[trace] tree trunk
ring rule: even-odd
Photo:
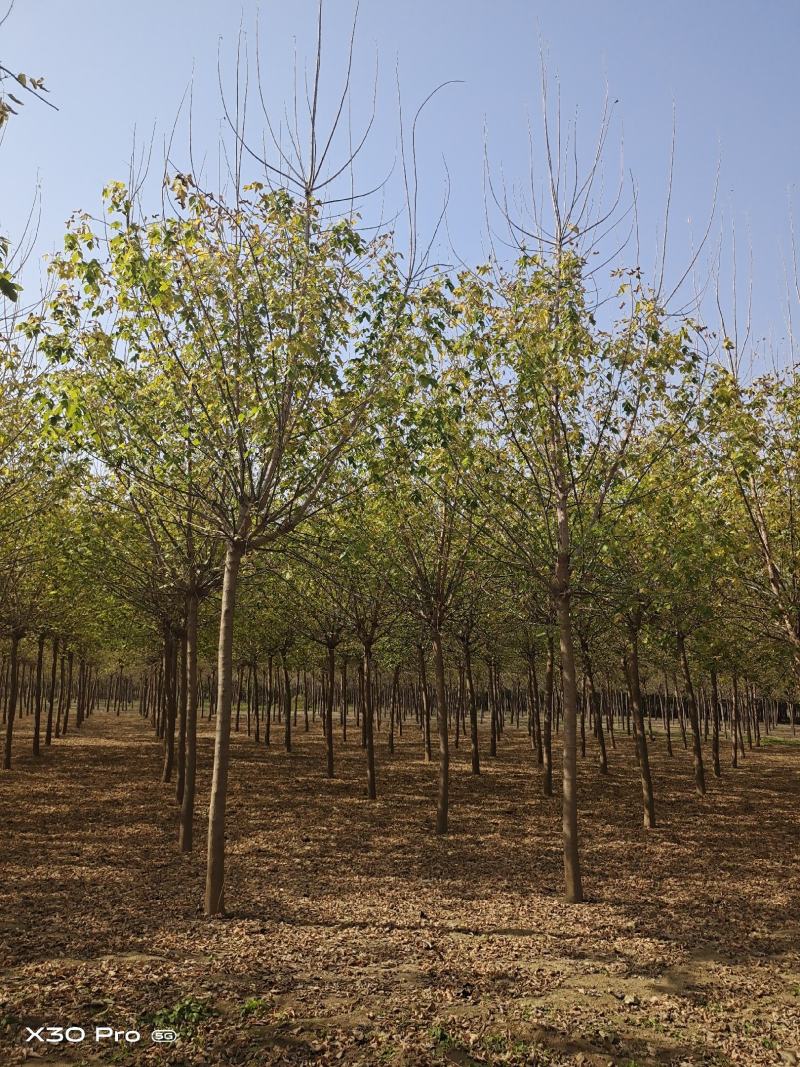
[[[554,644],[552,635],[548,633],[547,640],[547,653],[545,677],[545,700],[543,734],[543,775],[542,784],[543,794],[548,797],[553,795],[552,768],[552,728],[554,693]]]
[[[52,738],[54,701],[55,697],[57,663],[58,659],[59,639],[55,636],[53,643],[50,685],[48,696],[48,711],[45,738],[45,746],[50,746]]]
[[[334,778],[333,716],[336,674],[335,645],[329,643],[327,647],[328,673],[328,690],[326,696],[326,774],[329,779]]]
[[[677,637],[678,650],[683,668],[685,683],[688,697],[690,721],[693,743],[694,776],[697,790],[700,795],[705,795],[705,782],[698,711],[690,671],[683,632],[678,632]]]
[[[166,699],[165,708],[166,715],[165,732],[165,751],[162,781],[168,783],[171,779],[175,756],[175,730],[177,714],[177,642],[171,628],[165,632],[164,649],[165,694]]]
[[[430,714],[430,696],[428,688],[426,667],[423,646],[418,644],[418,656],[420,679],[420,684],[422,700],[424,745],[426,762],[432,762]]]
[[[18,694],[19,668],[18,648],[22,633],[18,631],[14,631],[11,638],[9,694],[7,713],[4,758],[4,768],[8,771],[11,767],[11,749]]]
[[[42,710],[43,690],[42,685],[44,648],[45,642],[45,633],[39,635],[37,650],[36,672],[35,687],[34,725],[33,744],[33,755],[39,757],[40,751],[41,714]]]
[[[720,736],[720,716],[718,686],[718,682],[716,670],[712,667],[710,676],[711,688],[712,714],[712,756],[714,777],[721,778],[721,771],[719,750]]]
[[[582,636],[580,640],[584,673],[588,683],[589,699],[594,718],[595,728],[600,753],[599,770],[602,775],[608,774],[607,752],[606,748],[601,702],[595,687],[592,663],[587,642]]]
[[[446,834],[448,829],[449,785],[449,747],[448,724],[445,689],[445,671],[441,632],[435,627],[432,632],[437,700],[439,749],[439,772],[436,829],[436,834]]]
[[[187,605],[186,632],[186,672],[185,689],[187,694],[185,776],[180,819],[179,844],[181,852],[191,852],[193,845],[193,826],[196,778],[197,720],[197,644],[198,598],[196,594],[190,594]]]
[[[478,719],[477,704],[472,670],[470,642],[465,639],[464,644],[465,670],[468,692],[470,715],[471,759],[471,774],[480,776],[480,762],[478,732]]]
[[[255,656],[250,669],[251,686],[252,706],[254,725],[254,743],[260,744],[260,717],[259,694],[259,684],[258,665]],[[248,718],[248,736],[250,731],[249,716]],[[250,702],[248,702],[248,709],[250,706]]]
[[[673,758],[673,750],[671,736],[671,717],[669,703],[670,697],[667,674],[665,669],[664,673],[665,703],[664,711],[667,751],[669,756]]]
[[[74,651],[69,651],[67,655],[67,678],[65,690],[65,699],[63,723],[61,733],[63,737],[67,735],[70,708],[72,699],[72,685],[74,661]]]
[[[630,655],[627,661],[628,680],[634,724],[643,799],[643,823],[645,828],[653,830],[656,826],[656,821],[652,780],[649,763],[649,756],[643,715],[638,653],[638,626],[634,623],[629,627]]]
[[[283,688],[284,739],[284,744],[286,752],[291,752],[292,746],[292,704],[291,681],[287,658],[289,650],[285,649],[281,651],[281,661],[284,681]]]
[[[565,897],[569,903],[580,903],[583,899],[578,840],[577,765],[577,688],[570,602],[568,587],[563,587],[556,599],[556,605],[559,627],[563,696],[563,793],[562,826],[564,849]],[[559,553],[559,572],[564,573],[568,565],[568,558],[564,560],[564,553]]]
[[[395,744],[395,726],[397,718],[398,709],[399,689],[400,665],[396,664],[393,675],[391,692],[390,715],[390,720],[388,740],[388,750],[390,754],[394,754]]]
[[[205,913],[209,916],[224,913],[225,847],[225,822],[232,702],[232,650],[237,581],[241,560],[241,549],[229,544],[226,554],[222,591],[218,649],[218,691],[214,757],[208,825]]]
[[[568,509],[568,495],[559,438],[556,430],[554,436],[559,442],[555,453],[560,457],[556,471],[557,492],[555,502],[555,512],[558,548],[551,589],[559,628],[563,712],[562,825],[564,853],[565,892],[566,901],[579,904],[583,899],[578,837],[577,760],[577,692],[576,669],[571,611],[571,544]]]
[[[346,746],[347,738],[348,697],[347,672],[347,657],[345,656],[342,661],[341,670],[341,683],[342,705],[341,715],[342,737],[342,743]]]
[[[177,707],[178,717],[178,744],[177,757],[176,802],[181,806],[185,784],[186,760],[186,739],[188,702],[187,683],[187,644],[186,627],[184,621],[184,626],[179,636],[179,660],[176,665],[176,678],[175,683],[178,695]]]
[[[495,668],[491,659],[487,664],[488,669],[487,690],[487,698],[489,703],[490,723],[490,741],[489,754],[493,759],[497,754],[497,746],[498,724],[495,679]]]
[[[365,702],[362,711],[364,720],[366,747],[368,796],[370,800],[377,800],[373,721],[372,672],[372,654],[371,643],[367,642],[364,644],[363,659],[364,693]]]

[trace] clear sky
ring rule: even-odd
[[[431,90],[446,79],[460,80],[439,94],[423,115],[419,130],[420,230],[427,233],[443,199],[446,165],[451,187],[447,219],[449,238],[458,254],[470,260],[485,254],[484,145],[497,181],[525,182],[529,169],[529,116],[533,117],[534,156],[540,161],[540,43],[544,46],[551,83],[558,77],[565,120],[577,115],[581,143],[593,140],[606,87],[616,105],[607,155],[608,187],[618,180],[621,153],[639,188],[642,264],[652,265],[665,200],[674,108],[678,128],[668,264],[677,276],[708,221],[718,165],[722,168],[711,252],[736,229],[740,282],[745,283],[752,244],[755,328],[778,342],[786,335],[786,268],[790,257],[789,220],[800,161],[797,114],[800,5],[794,0],[674,0],[633,5],[603,0],[360,0],[353,82],[354,124],[370,113],[377,56],[377,117],[356,176],[364,188],[396,167],[378,201],[387,217],[400,207],[396,73],[405,114],[410,115]],[[134,129],[141,144],[154,136],[155,171],[184,92],[193,78],[192,148],[209,176],[217,173],[222,112],[217,70],[220,57],[223,86],[230,97],[235,85],[236,42],[241,27],[246,32],[251,76],[250,137],[261,137],[254,97],[256,24],[260,34],[262,85],[279,124],[285,100],[292,107],[292,69],[310,59],[316,0],[136,0],[20,0],[0,32],[0,61],[15,70],[44,75],[58,113],[31,101],[11,122],[0,150],[0,228],[15,238],[23,225],[37,180],[42,190],[37,256],[60,244],[66,218],[75,208],[97,212],[102,185],[127,175]],[[339,83],[354,11],[352,0],[325,0],[325,70],[330,102]],[[185,117],[172,144],[175,165],[189,170]]]

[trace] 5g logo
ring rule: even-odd
[[[163,1030],[154,1030],[152,1033],[152,1041],[156,1043],[168,1043],[176,1041],[178,1037],[177,1032],[171,1029],[167,1029]]]

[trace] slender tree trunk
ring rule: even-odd
[[[588,683],[589,699],[594,718],[596,734],[600,753],[599,770],[602,775],[608,774],[607,751],[606,749],[601,702],[595,687],[592,663],[587,642],[582,636],[580,641],[584,673]]]
[[[180,661],[175,684],[179,683],[179,692],[178,713],[179,717],[178,732],[176,798],[178,805],[182,804],[185,786],[186,764],[187,724],[188,699],[187,678],[187,638],[186,627],[185,624],[180,634]]]
[[[38,637],[35,685],[34,727],[33,742],[33,755],[38,757],[40,753],[41,718],[43,695],[43,665],[45,638],[45,634],[41,633]]]
[[[8,771],[11,767],[11,754],[13,731],[18,696],[19,666],[18,648],[22,633],[14,630],[11,637],[9,695],[7,712],[4,757],[4,768]]]
[[[397,719],[398,710],[400,666],[398,663],[394,669],[391,692],[390,715],[390,723],[388,739],[388,750],[390,754],[394,754],[395,744],[395,727]]]
[[[458,671],[458,683],[455,704],[455,729],[454,744],[456,749],[459,749],[461,726],[465,701],[465,680],[463,664],[460,664]]]
[[[678,632],[677,637],[678,650],[683,668],[684,678],[688,698],[690,722],[692,734],[695,784],[699,794],[703,795],[706,791],[698,710],[694,692],[683,633]]]
[[[85,699],[86,685],[86,663],[82,655],[79,659],[79,667],[77,691],[76,714],[75,724],[77,729],[82,725]]]
[[[449,745],[445,685],[445,671],[441,632],[436,627],[432,631],[432,641],[434,654],[435,680],[437,696],[439,751],[439,772],[436,829],[436,834],[446,834],[448,829],[449,787]]]
[[[342,743],[346,746],[347,738],[348,697],[347,668],[347,657],[345,656],[342,661],[341,670],[341,686],[342,708],[341,718],[342,734]]]
[[[673,758],[673,750],[671,736],[671,717],[669,704],[670,698],[667,673],[665,669],[664,673],[665,703],[664,710],[667,751],[669,756]]]
[[[426,666],[423,645],[418,644],[418,656],[420,679],[420,685],[422,700],[424,745],[426,762],[432,762],[430,695],[428,687]]]
[[[269,746],[271,739],[271,724],[273,712],[274,696],[274,664],[273,657],[270,653],[268,657],[266,702],[265,711],[265,746]]]
[[[238,733],[240,728],[240,720],[243,691],[244,673],[244,664],[239,664],[237,675],[236,696],[236,713],[234,730]],[[250,729],[249,717],[248,720],[248,737]]]
[[[464,657],[470,716],[471,758],[471,774],[480,776],[480,761],[478,731],[478,716],[477,705],[472,668],[470,642],[468,638],[464,642]]]
[[[583,898],[578,839],[577,764],[577,687],[569,592],[565,582],[556,600],[559,628],[563,694],[563,795],[562,824],[564,851],[565,895],[569,903],[580,903]],[[568,556],[564,559],[565,553],[560,552],[558,571],[568,577]]]
[[[292,705],[291,680],[288,663],[288,649],[281,650],[281,660],[283,675],[283,703],[284,725],[284,747],[287,752],[291,752],[292,748]]]
[[[377,800],[373,721],[372,672],[372,651],[371,642],[364,643],[363,658],[364,690],[365,703],[362,709],[366,734],[367,777],[368,791],[369,800]]]
[[[543,794],[548,797],[553,795],[552,766],[552,729],[554,694],[554,644],[552,635],[548,633],[547,642],[547,653],[545,677],[545,700],[543,734],[543,773],[542,784]]]
[[[67,679],[65,691],[65,698],[64,715],[62,729],[62,737],[67,735],[70,708],[72,700],[72,685],[74,661],[74,651],[69,651],[67,655]]]
[[[191,852],[193,847],[193,826],[196,783],[197,717],[198,694],[197,681],[197,661],[198,655],[197,644],[198,598],[196,593],[191,593],[187,603],[186,634],[186,678],[185,687],[187,695],[186,730],[186,758],[185,777],[180,818],[179,845],[182,852]]]
[[[62,730],[62,716],[64,700],[65,682],[65,670],[66,658],[64,654],[60,655],[59,689],[57,711],[55,726],[55,738],[60,738]]]
[[[177,644],[174,634],[170,628],[166,630],[164,644],[165,710],[166,715],[165,730],[165,751],[162,781],[166,783],[170,781],[174,765],[175,753],[175,729],[177,714],[177,688],[176,684],[177,664]]]
[[[57,660],[58,662],[59,639],[55,636],[53,643],[50,684],[48,696],[48,711],[45,738],[45,746],[50,746],[52,738],[54,701],[55,699]]]
[[[251,687],[252,705],[254,724],[254,744],[260,744],[260,714],[259,691],[259,677],[258,666],[256,658],[254,657],[252,663],[250,675],[251,679]],[[249,721],[248,723],[248,734],[249,732]]]
[[[719,748],[720,742],[720,714],[719,703],[718,682],[716,670],[712,667],[710,675],[712,710],[712,756],[714,777],[721,778],[721,772]]]
[[[328,686],[326,696],[326,774],[329,779],[334,778],[334,754],[333,731],[333,713],[335,692],[336,672],[335,645],[329,642],[327,651]]]
[[[225,854],[225,824],[232,702],[232,652],[237,580],[241,561],[241,552],[235,545],[229,545],[226,554],[221,603],[218,652],[218,692],[213,771],[209,809],[205,906],[205,915],[212,916],[224,913]]]
[[[490,742],[489,753],[490,757],[496,757],[497,753],[497,746],[498,726],[496,692],[495,681],[495,668],[491,659],[487,663],[488,672],[487,687],[487,698],[489,703],[490,725]]]
[[[356,720],[361,727],[361,744],[363,749],[366,749],[367,740],[366,736],[365,693],[365,675],[363,657],[358,664],[357,670],[358,678],[358,699],[356,709]]]
[[[636,741],[643,799],[643,823],[645,828],[652,829],[656,827],[656,822],[653,787],[649,763],[649,756],[643,716],[638,651],[638,626],[635,622],[629,627],[630,655],[627,661],[628,678]]]

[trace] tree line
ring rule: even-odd
[[[407,171],[408,230],[367,224],[356,197],[333,198],[329,184],[343,172],[327,158],[342,110],[325,138],[317,127],[318,78],[311,95],[309,148],[262,159],[238,130],[227,180],[216,190],[191,173],[166,168],[161,210],[152,214],[136,181],[107,185],[103,219],[77,212],[50,267],[48,294],[31,306],[5,289],[0,412],[0,618],[6,638],[1,668],[6,768],[10,768],[16,715],[34,714],[34,752],[71,728],[93,711],[137,709],[164,742],[163,780],[176,780],[181,849],[193,848],[198,720],[214,720],[214,752],[207,839],[206,914],[224,912],[226,806],[232,731],[291,748],[293,731],[323,730],[329,777],[350,722],[364,750],[367,796],[379,795],[376,733],[387,738],[388,758],[405,730],[435,768],[436,833],[450,829],[450,744],[469,745],[473,774],[495,755],[508,727],[527,730],[544,794],[553,793],[553,738],[560,742],[565,895],[571,903],[583,900],[578,761],[592,751],[601,775],[614,757],[615,731],[634,737],[645,827],[657,826],[657,798],[648,762],[655,718],[668,747],[691,750],[697,791],[705,793],[707,768],[722,777],[721,739],[729,738],[733,766],[780,721],[795,725],[794,701],[800,667],[800,592],[795,482],[800,452],[800,397],[792,365],[756,377],[746,370],[747,340],[680,307],[661,270],[649,279],[638,262],[604,255],[612,213],[598,210],[605,119],[595,156],[582,175],[545,131],[547,201],[518,211],[500,194],[495,201],[506,234],[482,263],[437,266],[416,235],[416,159]],[[245,178],[247,153],[263,168],[256,181]]]

